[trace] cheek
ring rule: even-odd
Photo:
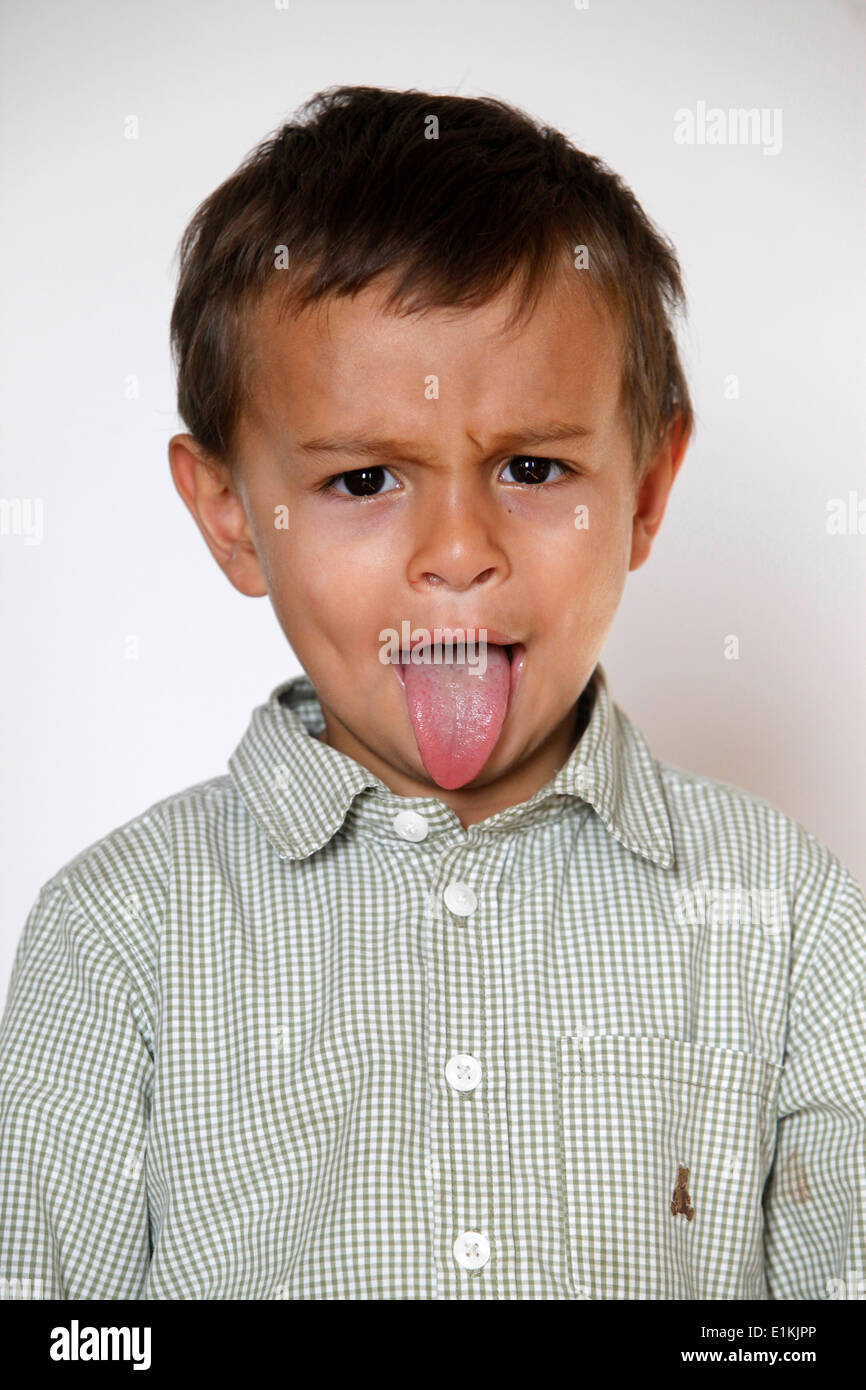
[[[291,562],[282,569],[277,578],[277,590],[282,608],[289,613],[294,630],[328,636],[344,651],[369,641],[369,632],[380,625],[381,612],[387,611],[386,595],[393,592],[393,584],[383,586],[378,580],[375,568],[349,547],[329,541],[325,544],[320,541],[306,549],[299,547],[293,552]]]
[[[619,496],[604,495],[588,502],[585,515],[577,517],[576,541],[585,561],[600,569],[603,573],[614,576],[627,566],[630,553],[631,531],[631,518],[627,500]]]
[[[624,520],[621,508],[612,504],[610,499],[588,498],[574,505],[560,524],[545,531],[542,544],[538,536],[527,535],[527,556],[534,570],[563,578],[567,576],[582,583],[590,576],[596,584],[612,579],[626,562],[627,553],[624,537]]]
[[[536,612],[550,606],[552,592],[558,596],[559,622],[576,625],[575,637],[607,626],[621,599],[627,577],[630,554],[630,528],[624,510],[607,500],[594,500],[580,506],[569,525],[545,535],[544,546],[531,543],[524,557],[523,569],[528,576]]]
[[[274,527],[258,533],[257,540],[264,548],[267,574],[273,592],[303,594],[317,601],[335,585],[342,573],[349,574],[351,552],[343,551],[342,566],[340,560],[341,547],[335,545],[326,525],[312,523],[302,507],[292,506],[288,509],[287,524],[283,527]]]

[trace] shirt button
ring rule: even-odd
[[[481,1066],[476,1058],[469,1054],[456,1054],[449,1059],[445,1067],[445,1075],[450,1084],[458,1090],[463,1092],[473,1090],[478,1084],[481,1078]]]
[[[414,811],[409,810],[400,812],[394,817],[393,824],[394,830],[403,838],[409,841],[416,842],[425,839],[428,833],[428,825],[425,817]]]
[[[460,1234],[455,1240],[452,1247],[455,1260],[462,1267],[466,1269],[479,1269],[490,1259],[490,1246],[487,1238],[481,1231],[467,1231]]]
[[[447,885],[444,891],[444,900],[448,908],[454,913],[461,916],[468,916],[476,910],[477,904],[477,899],[476,895],[470,886],[458,881],[453,881]]]

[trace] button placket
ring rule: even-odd
[[[430,1174],[434,1192],[436,1247],[446,1264],[439,1266],[441,1297],[478,1297],[482,1284],[488,1286],[482,1297],[498,1297],[499,1271],[493,1267],[493,1244],[498,1250],[500,1235],[483,1227],[490,1208],[491,1177],[488,1168],[499,1161],[491,1152],[492,1132],[485,1090],[479,1086],[486,1073],[486,1013],[492,964],[487,958],[488,949],[486,884],[472,885],[483,847],[465,842],[442,855],[433,889],[437,908],[435,920],[427,907],[429,958],[432,986],[430,995],[431,1091],[431,1143]]]

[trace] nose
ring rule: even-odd
[[[417,519],[408,571],[409,582],[416,588],[448,588],[457,592],[504,580],[511,570],[501,534],[502,506],[479,486],[462,486],[456,482],[446,484],[440,481],[436,497],[427,497]]]

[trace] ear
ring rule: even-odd
[[[648,558],[653,539],[661,524],[670,491],[685,454],[690,431],[685,425],[681,415],[677,415],[668,426],[661,446],[648,467],[638,487],[635,500],[631,554],[629,570],[637,569]]]
[[[208,455],[190,434],[179,434],[172,437],[168,446],[169,463],[175,487],[191,513],[217,563],[237,590],[247,596],[265,596],[267,590],[243,506],[231,479],[230,471],[225,463]]]

